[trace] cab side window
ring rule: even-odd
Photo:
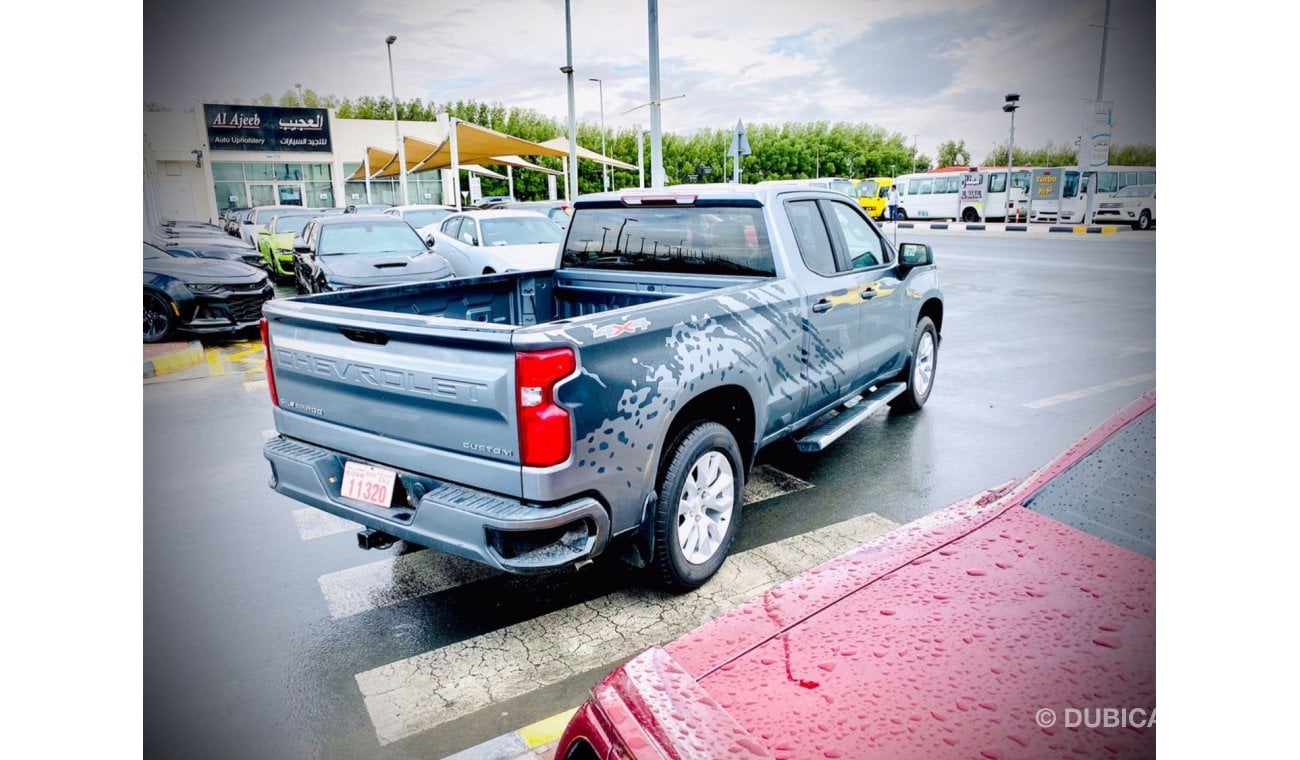
[[[836,202],[824,202],[831,212],[827,218],[833,228],[839,231],[850,269],[859,270],[880,266],[888,263],[886,249],[881,239],[874,229],[863,217],[847,204]]]
[[[786,202],[787,211],[795,236],[801,256],[809,270],[825,276],[832,276],[838,273],[829,235],[815,200],[797,200]]]

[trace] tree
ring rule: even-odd
[[[962,140],[957,141],[949,140],[937,147],[938,158],[937,163],[938,168],[953,166],[964,166],[969,164],[970,154]]]

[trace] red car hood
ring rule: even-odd
[[[661,649],[652,649],[621,667],[593,691],[595,706],[618,731],[635,757],[723,757],[858,758],[933,757],[1154,756],[1155,741],[1155,561],[1025,508],[1022,502],[1155,405],[1153,392],[1134,403],[1031,476],[941,510],[777,587]]]

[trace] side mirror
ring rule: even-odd
[[[430,234],[425,241],[426,247],[431,250],[434,250],[436,247],[436,242],[434,237]]]
[[[900,262],[905,268],[933,265],[933,255],[929,244],[913,243],[902,243],[899,250]]]
[[[311,251],[306,241],[301,237],[297,237],[294,239],[293,248],[295,253],[309,254]]]

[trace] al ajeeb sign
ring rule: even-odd
[[[220,150],[275,152],[331,152],[331,147],[327,109],[208,104],[203,105],[209,150]]]

